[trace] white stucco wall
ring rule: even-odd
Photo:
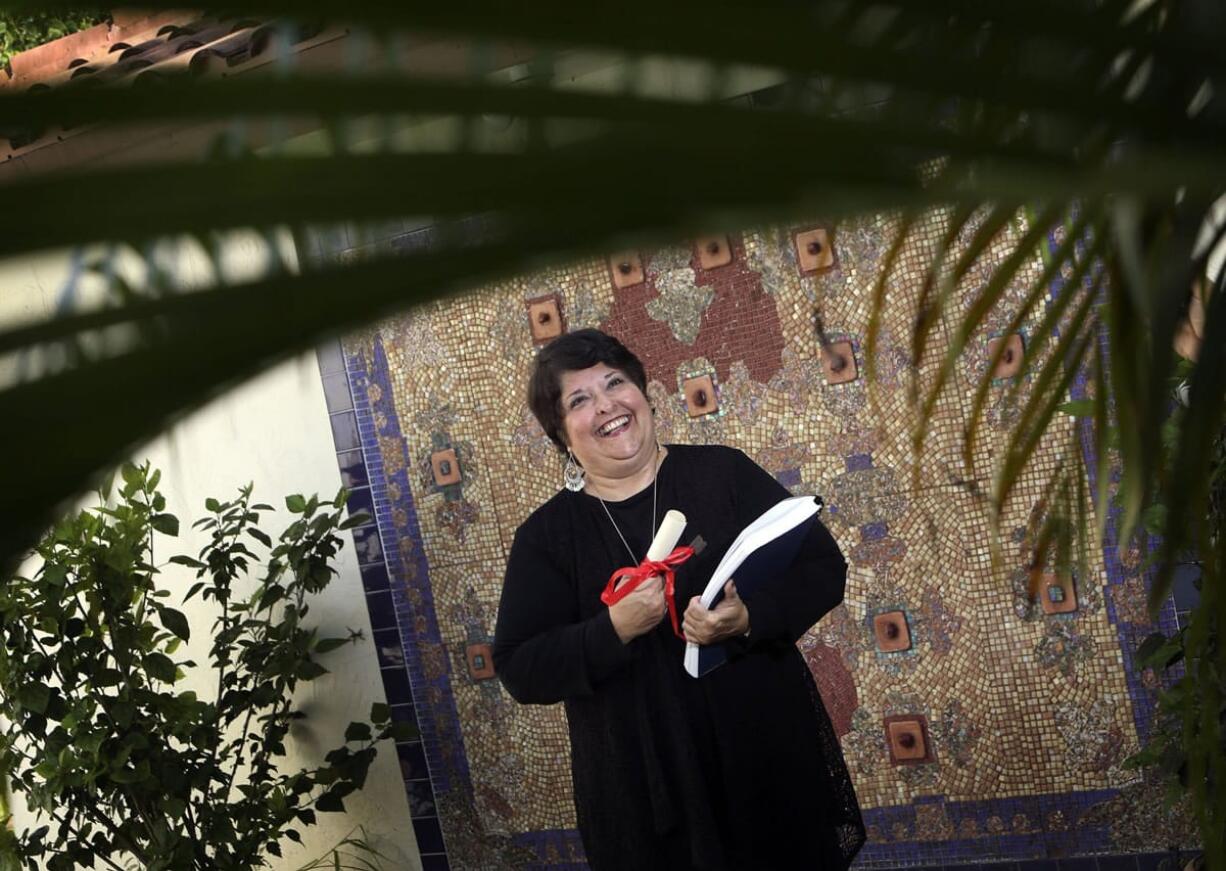
[[[256,498],[280,509],[263,527],[274,537],[290,521],[283,500],[291,492],[333,498],[341,485],[318,366],[313,351],[276,367],[209,404],[133,454],[134,461],[148,459],[164,473],[160,487],[182,526],[175,544],[159,543],[158,563],[177,552],[195,554],[207,539],[190,525],[203,514],[206,497],[228,498],[242,485],[254,481]],[[304,686],[296,701],[310,716],[293,735],[286,764],[292,768],[321,763],[324,754],[339,743],[348,722],[367,718],[372,702],[385,700],[351,536],[346,532],[347,544],[337,565],[340,575],[312,607],[312,616],[325,635],[345,635],[350,628],[363,631],[367,640],[328,654],[323,661],[333,672]],[[275,869],[295,869],[321,854],[360,825],[371,844],[389,857],[388,869],[419,869],[420,864],[395,748],[389,742],[382,746],[364,789],[346,798],[346,814],[320,814],[318,826],[302,829],[304,846],[285,842],[285,858],[272,864]],[[61,252],[17,261],[0,261],[0,324],[8,325],[53,313],[69,275],[70,254]],[[181,655],[206,663],[214,608],[196,598],[186,608],[194,639]],[[258,266],[262,246],[248,239],[230,250],[244,252],[227,258],[236,274]],[[163,587],[184,593],[193,578],[189,571],[170,565],[160,579]],[[19,831],[33,823],[18,796],[14,796],[15,828]],[[195,255],[184,256],[190,278],[199,279],[207,263]],[[194,674],[183,688],[212,694],[206,674]],[[0,384],[14,377],[18,362],[12,359],[0,361]],[[89,288],[78,302],[88,304]]]

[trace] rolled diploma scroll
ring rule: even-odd
[[[668,556],[676,546],[685,528],[687,522],[684,514],[676,510],[669,510],[664,517],[647,553],[646,558],[651,561],[659,561]]]
[[[646,560],[653,561],[658,561],[668,556],[675,547],[683,532],[687,522],[684,514],[676,510],[669,510],[664,517],[658,530],[647,552]],[[629,575],[625,575],[617,583],[616,588],[620,588],[622,584]]]

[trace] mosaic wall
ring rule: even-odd
[[[705,238],[662,250],[630,252],[528,275],[407,314],[343,343],[363,468],[356,498],[375,509],[367,570],[387,588],[370,589],[372,620],[403,646],[379,659],[389,681],[409,680],[408,710],[421,725],[421,745],[402,753],[416,824],[428,822],[432,868],[584,867],[570,795],[566,730],[562,708],[516,705],[493,676],[490,647],[506,553],[517,525],[561,485],[561,462],[524,404],[526,378],[539,345],[560,331],[595,325],[620,335],[645,361],[662,442],[729,444],[741,448],[794,492],[823,495],[829,524],[851,564],[845,601],[800,641],[836,726],[870,827],[861,867],[887,867],[1163,849],[1188,837],[1180,819],[1160,811],[1157,788],[1120,764],[1145,735],[1153,709],[1154,678],[1131,669],[1131,650],[1149,630],[1139,555],[1107,544],[1070,588],[1044,583],[1041,603],[1030,601],[1031,523],[1052,469],[1085,448],[1072,418],[1061,418],[1043,442],[1002,521],[1001,553],[994,564],[987,491],[993,464],[1033,385],[1012,375],[1007,353],[987,398],[986,421],[969,469],[963,460],[963,425],[995,342],[1037,350],[1041,315],[1005,333],[1042,261],[1028,262],[968,344],[934,410],[919,460],[914,459],[912,391],[932,383],[952,333],[952,320],[934,323],[922,366],[912,366],[910,343],[929,269],[950,220],[936,211],[911,225],[889,274],[881,273],[901,222],[883,215],[830,226],[814,223]],[[1009,224],[956,283],[949,319],[966,312],[1025,228]],[[864,346],[874,294],[880,285],[887,301],[869,389]],[[407,250],[430,244],[430,230],[381,240]],[[958,235],[954,251],[967,249],[986,219],[980,216]],[[831,345],[823,356],[816,336],[819,317]]]

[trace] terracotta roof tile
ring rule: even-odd
[[[324,32],[323,26],[286,25],[247,18],[208,18],[194,12],[167,12],[158,14],[116,13],[112,23],[99,25],[17,55],[11,62],[12,75],[6,82],[0,74],[0,87],[25,91],[65,87],[97,87],[105,85],[146,85],[188,69],[194,75],[235,73],[253,61],[266,62],[269,47],[282,38],[297,50]],[[58,128],[41,130],[19,129],[0,129],[0,161],[5,161],[33,147],[58,141],[66,131]]]

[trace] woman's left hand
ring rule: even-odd
[[[705,608],[697,596],[692,598],[683,616],[682,630],[686,640],[699,645],[708,645],[732,637],[745,634],[750,629],[748,609],[737,594],[734,581],[730,579],[724,587],[724,597],[713,610]]]

